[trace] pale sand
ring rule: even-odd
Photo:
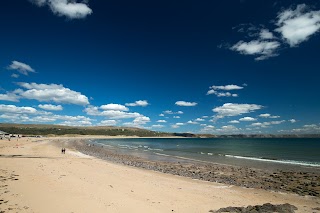
[[[1,176],[8,176],[14,173],[17,180],[1,180],[0,186],[9,185],[0,188],[0,199],[2,199],[0,210],[7,212],[72,212],[76,213],[81,212],[189,212],[209,212],[209,210],[216,210],[222,207],[255,205],[269,202],[273,204],[289,203],[299,208],[296,212],[317,212],[311,208],[320,207],[320,199],[313,197],[303,197],[291,194],[284,194],[254,189],[249,189],[202,181],[151,171],[111,163],[84,155],[75,151],[69,150],[63,156],[60,149],[52,145],[49,138],[25,139],[13,139],[9,141],[0,140],[0,164]]]

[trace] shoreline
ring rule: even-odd
[[[236,166],[218,163],[200,162],[196,160],[184,159],[179,159],[179,162],[149,160],[139,157],[121,153],[116,150],[110,149],[96,145],[97,146],[88,146],[88,139],[79,141],[70,139],[66,144],[69,148],[74,149],[86,155],[92,156],[106,161],[140,168],[180,176],[206,181],[238,186],[247,188],[262,189],[272,191],[288,193],[292,193],[304,196],[309,196],[320,197],[320,173],[302,171],[282,170],[265,170],[244,166]]]
[[[18,141],[0,141],[1,179],[0,186],[0,211],[11,212],[63,212],[129,212],[213,212],[221,208],[236,206],[261,205],[267,203],[278,205],[288,203],[298,208],[295,212],[317,212],[317,208],[320,204],[320,197],[306,196],[300,196],[290,193],[274,192],[261,189],[255,189],[194,179],[136,167],[124,165],[111,161],[102,160],[95,157],[85,155],[72,148],[72,146],[66,147],[66,154],[61,154],[61,146],[78,142],[85,142],[86,138],[25,138]]]

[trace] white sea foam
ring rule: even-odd
[[[268,162],[277,163],[287,164],[296,165],[306,166],[315,167],[320,167],[320,164],[316,163],[308,162],[299,161],[287,160],[282,160],[266,159],[262,158],[248,157],[243,156],[229,155],[224,155],[227,157],[242,159],[258,161]]]
[[[158,153],[154,152],[154,154],[162,156],[171,157],[173,156],[161,153]]]

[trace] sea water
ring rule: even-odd
[[[252,138],[248,139],[232,138],[175,138],[139,138],[135,139],[97,139],[92,142],[101,145],[106,148],[110,148],[122,153],[129,154],[153,160],[172,161],[192,161],[247,166],[266,167],[278,167],[276,168],[298,166],[312,168],[320,171],[320,139],[314,138]]]

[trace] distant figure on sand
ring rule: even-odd
[[[61,153],[64,154],[65,154],[65,148],[62,148]]]

